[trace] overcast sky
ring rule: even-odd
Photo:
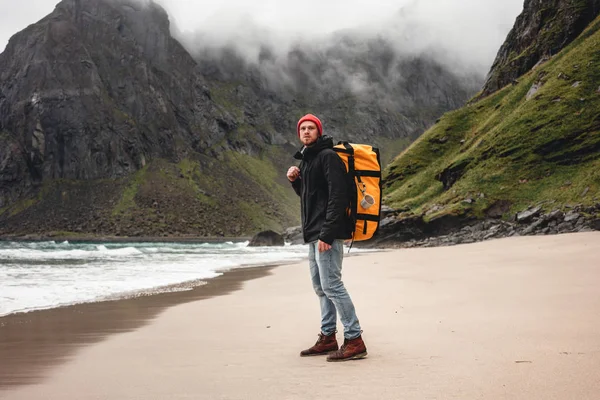
[[[366,31],[377,29],[382,21],[388,20],[399,12],[403,6],[411,6],[411,18],[430,28],[431,34],[427,40],[440,42],[444,45],[459,49],[483,62],[491,63],[506,35],[514,23],[516,17],[522,10],[523,0],[296,0],[263,0],[259,2],[239,0],[156,0],[169,11],[171,19],[183,33],[199,31],[215,40],[224,42],[245,30],[245,25],[263,28],[273,37],[288,38],[301,35],[304,39],[340,30],[360,27]],[[0,51],[4,50],[10,36],[42,18],[53,10],[57,0],[0,0]]]

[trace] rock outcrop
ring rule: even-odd
[[[523,13],[518,17],[514,26],[498,53],[484,86],[481,96],[486,96],[517,80],[521,76],[529,71],[539,63],[543,62],[555,55],[580,35],[583,31],[600,13],[600,0],[525,0]]]
[[[302,228],[301,226],[294,226],[292,227],[288,227],[284,232],[283,236],[286,241],[293,245],[304,244],[304,240]]]
[[[452,218],[452,225],[444,225],[437,220],[426,222],[422,217],[402,218],[400,210],[386,209],[377,235],[371,241],[356,245],[362,247],[374,247],[378,246],[395,247],[427,247],[446,246],[479,242],[494,239],[517,236],[550,235],[581,232],[600,231],[600,202],[592,206],[575,205],[568,207],[564,210],[558,209],[552,209],[550,205],[531,207],[516,214],[513,219],[508,221],[497,218],[488,218],[481,220],[461,218]],[[545,207],[548,211],[542,212]]]
[[[267,231],[259,232],[249,241],[248,246],[251,247],[259,247],[263,246],[270,247],[279,247],[285,245],[284,237],[280,234],[273,231],[269,230]]]

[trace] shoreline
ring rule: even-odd
[[[209,278],[201,278],[164,285],[155,286],[143,289],[127,291],[80,301],[69,303],[56,304],[9,311],[8,313],[0,314],[0,323],[2,318],[17,315],[43,311],[49,311],[64,308],[82,305],[100,303],[133,299],[141,297],[153,296],[175,292],[183,292],[193,290],[204,285],[209,282],[233,271],[240,269],[272,268],[280,265],[291,264],[304,261],[308,258],[308,253],[291,260],[265,261],[258,263],[242,263],[238,265],[224,268],[225,269],[215,271],[220,276]],[[349,253],[343,253],[345,258],[367,253],[386,251],[386,249],[361,249],[357,251]],[[140,242],[129,242],[132,243],[142,243]]]
[[[281,265],[292,264],[299,261],[294,260],[287,262],[283,261],[265,262],[258,264],[242,264],[224,269],[216,272],[218,276],[210,278],[200,278],[188,281],[184,281],[172,284],[125,292],[112,294],[105,297],[92,299],[73,303],[61,304],[53,305],[41,308],[36,308],[12,311],[7,314],[0,314],[0,326],[2,326],[2,318],[40,312],[44,312],[72,307],[121,301],[134,300],[140,298],[193,291],[205,286],[217,279],[221,278],[225,275],[241,269],[270,269]]]
[[[133,331],[146,325],[168,308],[178,305],[224,295],[240,290],[245,282],[269,275],[274,268],[281,264],[243,268],[234,268],[217,277],[201,281],[206,282],[193,287],[189,290],[156,293],[127,298],[82,303],[51,308],[13,313],[0,317],[0,360],[0,390],[42,381],[47,371],[67,361],[78,349],[101,341],[113,334]],[[30,333],[23,336],[23,329]]]

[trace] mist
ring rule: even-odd
[[[382,37],[391,41],[398,50],[409,53],[428,51],[432,48],[442,49],[466,64],[482,70],[488,69],[502,43],[523,7],[523,0],[319,0],[305,0],[301,2],[288,0],[267,0],[260,2],[248,2],[244,0],[155,0],[169,12],[174,35],[191,48],[220,48],[233,45],[248,61],[257,61],[262,47],[267,46],[278,53],[286,53],[294,44],[303,43],[316,46],[326,46],[333,36],[349,31],[371,37]],[[42,18],[53,10],[57,0],[30,0],[26,2],[16,2],[12,0],[0,0],[0,52],[4,49],[11,35]]]
[[[523,7],[523,0],[352,0],[348,1],[336,0],[323,1],[309,0],[300,3],[287,0],[270,0],[259,4],[236,0],[225,0],[221,2],[170,0],[157,0],[168,12],[172,21],[173,34],[193,52],[209,49],[235,48],[248,62],[257,63],[264,46],[281,56],[294,47],[322,49],[330,46],[341,36],[369,39],[377,38],[389,41],[398,52],[409,54],[421,54],[426,52],[445,53],[445,61],[457,63],[462,67],[485,74],[491,65],[498,50]]]
[[[11,36],[27,27],[27,26],[36,22],[51,12],[58,1],[52,0],[30,0],[26,1],[0,0],[0,52],[3,52]]]

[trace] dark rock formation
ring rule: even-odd
[[[276,232],[269,230],[270,231],[265,231],[257,233],[250,241],[248,245],[250,247],[271,246],[269,247],[278,246],[284,246],[285,244],[284,237],[280,234]]]
[[[518,17],[514,26],[500,50],[491,68],[481,96],[486,96],[498,90],[514,81],[529,71],[537,64],[553,56],[574,40],[600,13],[600,0],[525,0],[523,13]]]
[[[293,245],[304,244],[304,240],[302,228],[301,226],[293,226],[295,227],[290,227],[286,229],[283,235],[284,239],[288,242],[289,242]]]
[[[431,247],[473,243],[493,239],[518,236],[560,234],[600,230],[600,203],[593,206],[585,207],[581,205],[574,206],[566,212],[556,209],[542,214],[542,206],[532,207],[517,214],[522,218],[517,217],[515,222],[493,219],[480,220],[452,218],[453,224],[440,224],[438,220],[427,224],[422,217],[403,218],[397,210],[390,210],[382,217],[388,220],[385,224],[380,224],[380,232],[370,241],[356,245],[367,247]]]
[[[436,178],[438,181],[442,182],[444,189],[447,190],[451,188],[453,184],[462,177],[466,171],[468,167],[469,163],[473,161],[472,159],[464,159],[446,168],[437,175]]]
[[[497,219],[500,218],[510,210],[511,204],[509,201],[501,200],[495,202],[489,207],[485,210],[485,214],[487,218]]]
[[[53,13],[12,38],[0,59],[0,128],[10,151],[0,150],[0,206],[13,202],[32,187],[53,179],[86,180],[122,177],[142,168],[148,160],[157,157],[174,160],[182,151],[197,148],[202,140],[209,145],[221,139],[224,134],[218,123],[220,116],[203,89],[204,82],[194,61],[180,45],[170,37],[168,17],[163,9],[151,3],[79,0],[66,0],[58,4]]]
[[[534,208],[526,210],[521,212],[516,215],[516,221],[520,223],[525,223],[529,221],[533,218],[539,215],[539,214],[541,210],[541,206],[539,206]]]

